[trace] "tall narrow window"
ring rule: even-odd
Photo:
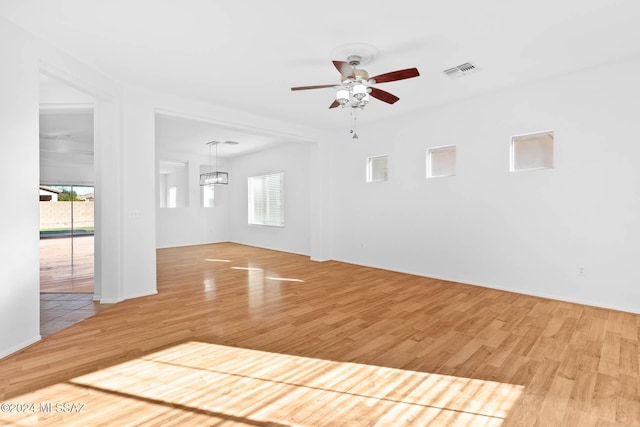
[[[214,207],[215,187],[212,185],[204,185],[206,186],[201,186],[202,196],[202,207],[207,207],[205,208]]]
[[[200,185],[200,192],[201,206],[207,208],[214,207],[215,195],[215,185]],[[211,170],[210,166],[206,165],[200,165],[200,175],[210,172]]]
[[[511,157],[510,168],[511,172],[518,171],[553,168],[553,155],[554,133],[551,131],[532,134],[513,136],[511,143]]]
[[[367,160],[367,182],[388,181],[388,157],[389,156],[385,155],[370,157]]]
[[[159,203],[161,208],[182,208],[188,206],[188,162],[182,162],[159,160],[159,167],[158,188],[159,192]]]
[[[432,178],[450,176],[456,175],[456,148],[455,144],[450,146],[435,147],[427,149],[427,178]]]
[[[280,172],[265,175],[248,177],[248,224],[282,227],[284,227],[284,173]]]
[[[170,208],[176,208],[177,206],[177,187],[175,186],[171,186],[168,190],[167,207]]]

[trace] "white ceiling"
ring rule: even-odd
[[[45,108],[40,110],[40,157],[42,161],[67,164],[71,163],[92,166],[94,151],[93,108],[57,108]]]
[[[331,63],[346,44],[363,43],[377,48],[377,59],[364,67],[372,75],[417,66],[422,76],[412,79],[381,84],[377,86],[398,96],[401,100],[392,106],[374,99],[358,117],[360,123],[427,108],[509,86],[640,55],[640,4],[635,0],[545,0],[530,1],[498,0],[419,1],[413,0],[354,2],[327,0],[322,2],[238,0],[121,0],[99,1],[75,0],[0,0],[0,14],[122,83],[185,96],[314,127],[342,129],[349,125],[349,110],[327,109],[334,97],[332,89],[290,92],[291,86],[339,83],[339,74]],[[462,78],[449,79],[441,71],[468,61],[476,65],[480,71]]]
[[[218,146],[218,158],[224,158],[233,157],[266,149],[287,142],[295,141],[287,136],[276,134],[269,134],[264,131],[241,128],[191,118],[187,118],[164,114],[156,114],[155,126],[156,146],[158,152],[179,154],[188,153],[200,154],[209,157],[209,147],[207,143],[211,141],[222,142]],[[237,145],[225,144],[227,141],[239,143]],[[211,157],[215,156],[215,148],[212,148]]]

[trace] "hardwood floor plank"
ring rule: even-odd
[[[640,424],[639,315],[330,261],[317,264],[304,256],[227,243],[157,250],[158,294],[121,302],[0,361],[0,402],[74,402],[87,404],[83,412],[0,413],[0,425],[173,425],[330,426],[375,425],[379,426],[560,425],[575,426]]]

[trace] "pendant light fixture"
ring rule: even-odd
[[[209,173],[200,174],[200,186],[203,186],[219,184],[228,184],[228,172],[222,172],[218,170],[218,147],[219,141],[211,141],[207,143],[209,150]],[[211,147],[215,145],[215,171],[212,171],[211,154]]]

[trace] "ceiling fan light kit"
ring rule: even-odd
[[[420,75],[417,68],[410,68],[391,72],[378,75],[370,78],[369,73],[365,70],[357,68],[362,62],[362,56],[358,55],[347,55],[347,61],[333,60],[333,64],[341,75],[341,83],[309,86],[291,87],[292,91],[326,88],[333,87],[336,91],[335,99],[328,108],[331,108],[350,106],[354,109],[363,109],[370,101],[371,97],[375,98],[389,104],[393,104],[399,100],[397,96],[373,86],[377,84],[412,78]],[[358,137],[353,129],[354,138]],[[375,54],[370,56],[374,58]]]
[[[340,88],[342,89],[338,89],[336,95],[336,99],[340,105],[344,107],[350,100],[350,94],[348,90],[344,89]]]

